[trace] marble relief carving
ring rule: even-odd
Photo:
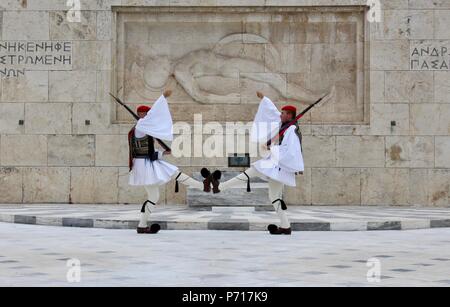
[[[118,12],[117,22],[115,91],[130,105],[152,102],[166,86],[175,89],[171,104],[183,106],[185,115],[175,116],[177,120],[191,120],[192,114],[204,107],[213,107],[227,115],[237,105],[243,104],[250,108],[255,108],[258,102],[254,97],[254,92],[259,89],[278,103],[293,103],[303,108],[335,88],[334,103],[312,114],[308,120],[320,123],[364,123],[366,109],[364,68],[364,28],[362,11],[279,13],[275,12],[259,13],[190,13],[162,12],[154,13],[150,11],[145,13],[137,12]],[[122,121],[130,118],[118,107],[115,119]],[[206,119],[223,120],[227,117],[208,116],[208,109],[204,108]]]

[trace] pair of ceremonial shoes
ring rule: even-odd
[[[222,175],[221,171],[217,170],[212,173],[206,168],[202,168],[201,170],[201,174],[204,179],[203,181],[204,187],[204,192],[210,193],[211,189],[211,185],[212,186],[212,190],[214,194],[216,194],[220,192],[219,187],[221,176]]]
[[[161,228],[162,227],[158,224],[153,224],[149,227],[137,227],[137,233],[140,234],[154,234],[158,233]]]
[[[291,228],[282,228],[277,226],[273,224],[271,224],[268,226],[268,230],[270,234],[275,235],[281,235],[283,234],[287,235],[291,235]]]

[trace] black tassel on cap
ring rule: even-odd
[[[247,192],[251,192],[250,183],[250,177],[244,172],[243,172],[247,178]]]
[[[176,178],[175,181],[176,179],[175,186],[175,193],[178,193],[179,191],[179,184],[178,179],[182,173],[180,172]]]

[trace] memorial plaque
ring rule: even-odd
[[[234,154],[233,156],[229,156],[228,159],[228,167],[250,167],[250,158],[249,154],[242,155]]]

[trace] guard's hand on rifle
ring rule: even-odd
[[[170,155],[171,153],[171,151],[169,150],[167,150],[163,152],[163,155]]]
[[[167,98],[171,96],[172,92],[172,90],[168,89],[164,91],[163,94],[165,98]]]
[[[263,99],[264,97],[263,93],[259,91],[257,91],[256,94],[258,98]]]

